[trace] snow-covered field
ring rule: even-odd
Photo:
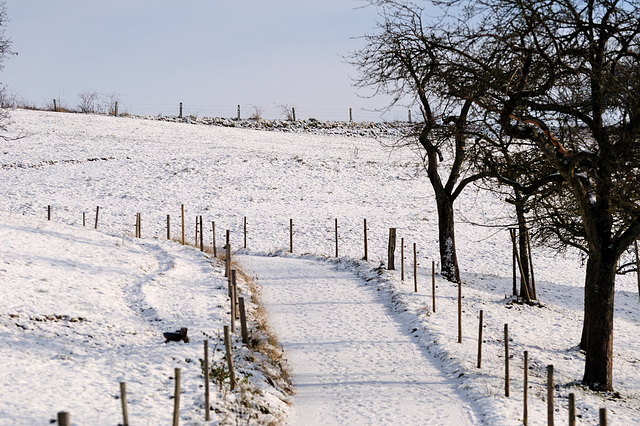
[[[69,410],[77,424],[112,424],[119,420],[118,381],[131,382],[130,411],[136,422],[167,423],[171,418],[172,368],[183,367],[182,421],[190,425],[204,422],[200,365],[202,333],[217,337],[227,316],[226,288],[220,265],[196,251],[165,240],[167,215],[171,215],[173,237],[179,237],[180,206],[184,203],[188,239],[193,241],[196,215],[203,215],[209,245],[213,220],[220,247],[225,229],[230,229],[233,248],[243,245],[243,217],[247,218],[247,249],[254,253],[276,253],[289,249],[289,219],[294,221],[294,253],[311,255],[359,275],[378,288],[380,300],[421,346],[442,361],[441,367],[479,419],[488,424],[518,424],[522,417],[522,351],[528,350],[530,361],[530,424],[546,423],[546,365],[555,365],[557,422],[567,418],[567,393],[575,392],[580,424],[595,424],[599,407],[608,407],[610,424],[633,424],[640,415],[640,380],[635,370],[640,360],[638,294],[634,275],[621,277],[617,284],[614,353],[614,385],[619,394],[602,397],[578,386],[585,358],[576,348],[581,331],[583,269],[578,254],[555,255],[544,250],[535,250],[536,287],[544,308],[516,305],[504,296],[511,294],[511,254],[508,231],[471,224],[503,222],[511,215],[509,207],[471,187],[457,203],[457,243],[464,284],[464,343],[457,343],[456,287],[438,277],[437,313],[429,313],[431,261],[438,258],[435,202],[418,155],[410,150],[388,150],[371,138],[273,132],[100,116],[14,110],[9,134],[23,138],[1,142],[0,183],[4,195],[0,200],[1,280],[5,302],[0,309],[0,355],[5,365],[0,388],[0,424],[46,424],[59,410]],[[395,227],[406,245],[407,278],[401,282],[399,271],[375,270],[386,258],[388,228]],[[277,414],[286,409],[285,397],[247,364],[246,375],[266,401],[256,402]],[[511,359],[511,397],[503,397],[503,324],[509,323]],[[192,343],[165,345],[161,333],[188,325]],[[480,308],[484,311],[483,368],[476,369],[477,319]],[[409,258],[413,242],[418,246],[419,293],[414,293]],[[220,393],[218,420],[235,415],[228,407],[236,396]],[[367,219],[370,263],[355,260],[363,257],[363,219]],[[98,231],[82,226],[83,211],[91,226],[96,206],[100,206]],[[328,259],[335,253],[334,220],[338,218],[340,262]],[[142,240],[133,239],[136,213],[142,213]],[[47,205],[52,205],[52,222],[46,221]]]

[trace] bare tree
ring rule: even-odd
[[[527,149],[554,171],[558,178],[555,187],[538,203],[534,213],[543,225],[541,235],[558,247],[571,246],[583,251],[587,257],[584,321],[580,346],[587,352],[583,382],[592,389],[612,390],[614,289],[617,261],[640,234],[640,55],[640,2],[636,0],[433,0],[430,5],[442,6],[446,12],[426,25],[422,23],[423,9],[409,1],[373,1],[384,10],[380,33],[365,37],[368,46],[354,56],[362,74],[359,85],[374,85],[379,91],[396,95],[396,100],[408,93],[415,93],[423,109],[424,122],[419,140],[426,152],[426,160],[439,206],[449,192],[437,188],[453,189],[461,169],[452,166],[447,184],[439,185],[436,169],[440,145],[432,138],[444,123],[454,123],[454,158],[467,161],[470,128],[482,135],[484,127],[497,125],[523,152]],[[482,109],[493,121],[477,122],[470,117],[481,115],[474,108]],[[488,139],[480,137],[476,141],[487,144]],[[475,178],[472,174],[459,183]]]
[[[100,113],[99,95],[96,91],[90,90],[78,94],[79,101],[78,108],[81,113],[91,114]]]
[[[613,314],[616,264],[619,258],[640,234],[640,97],[640,3],[636,1],[520,0],[452,2],[459,10],[465,9],[474,15],[474,20],[463,19],[452,38],[449,52],[456,57],[457,67],[451,70],[450,90],[457,95],[469,99],[495,116],[504,132],[515,139],[534,144],[547,163],[561,176],[565,183],[556,195],[556,203],[546,203],[545,215],[551,225],[545,231],[560,244],[576,247],[588,255],[585,285],[585,310],[583,330],[580,346],[587,352],[583,382],[593,389],[612,390],[613,340]]]
[[[423,8],[394,1],[374,2],[380,6],[380,20],[376,33],[363,36],[366,46],[350,55],[348,61],[357,67],[360,73],[355,85],[362,88],[372,87],[379,93],[392,95],[394,104],[407,97],[419,104],[423,119],[417,123],[413,131],[397,144],[417,144],[421,152],[430,182],[434,190],[437,204],[439,233],[439,247],[442,275],[451,281],[460,282],[460,276],[455,243],[454,214],[454,202],[466,186],[483,175],[471,172],[468,155],[476,109],[472,101],[446,92],[447,66],[447,52],[441,48],[442,42],[437,35],[437,28],[423,21]]]

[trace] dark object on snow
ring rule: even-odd
[[[165,343],[168,343],[170,341],[175,341],[177,342],[182,340],[185,343],[189,342],[189,340],[187,334],[188,329],[186,328],[182,328],[178,331],[174,332],[164,332],[163,335],[166,339]]]

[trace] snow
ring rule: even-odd
[[[255,273],[262,288],[262,297],[273,327],[288,357],[297,391],[291,424],[338,424],[353,423],[354,417],[359,424],[407,424],[470,425],[476,423],[473,412],[462,398],[458,396],[454,380],[440,371],[438,362],[431,354],[422,350],[413,337],[392,316],[388,306],[381,304],[375,287],[358,278],[353,272],[337,269],[334,265],[308,259],[241,256],[238,260],[244,269]],[[425,412],[425,407],[439,407],[437,411]]]
[[[637,285],[632,273],[618,278],[614,338],[614,386],[620,395],[597,395],[579,386],[585,357],[576,347],[581,332],[584,268],[578,253],[557,254],[534,248],[535,283],[542,307],[515,304],[511,297],[511,249],[507,229],[476,226],[472,223],[505,223],[513,215],[508,206],[472,187],[456,203],[456,243],[463,281],[463,344],[457,343],[457,287],[437,276],[437,311],[431,313],[431,262],[438,259],[436,204],[418,155],[408,149],[387,150],[375,139],[334,135],[272,132],[128,118],[13,110],[10,134],[23,138],[0,142],[0,177],[4,196],[0,199],[1,283],[5,302],[0,309],[0,356],[5,366],[1,375],[0,424],[45,424],[60,410],[70,410],[72,424],[112,424],[120,420],[118,382],[127,381],[131,416],[139,424],[167,424],[172,414],[173,368],[182,367],[182,424],[204,424],[200,364],[203,337],[217,343],[229,313],[221,263],[194,249],[166,240],[166,215],[171,215],[172,236],[178,238],[181,203],[185,205],[188,240],[193,241],[195,215],[203,215],[205,225],[215,220],[218,246],[229,228],[234,250],[242,245],[243,218],[247,217],[247,264],[265,262],[254,269],[273,325],[284,347],[295,385],[304,371],[306,356],[300,355],[301,345],[316,346],[322,341],[291,341],[292,336],[326,338],[294,327],[302,319],[279,319],[271,289],[288,288],[280,302],[295,306],[326,291],[297,292],[290,288],[301,277],[335,289],[335,281],[351,294],[367,301],[373,314],[387,316],[384,331],[406,346],[394,352],[422,362],[392,364],[392,356],[379,345],[360,345],[363,361],[350,363],[354,368],[314,370],[309,379],[320,385],[301,389],[290,401],[282,386],[271,387],[254,355],[235,338],[239,374],[254,391],[215,391],[213,423],[261,415],[251,421],[265,423],[282,415],[295,424],[317,403],[340,408],[341,423],[357,424],[364,415],[373,423],[384,423],[391,402],[401,390],[416,407],[408,414],[433,412],[423,393],[384,384],[369,392],[363,408],[339,398],[351,386],[369,385],[363,378],[316,400],[313,393],[324,383],[340,383],[340,375],[376,374],[375,365],[396,365],[398,377],[425,377],[453,391],[431,393],[451,396],[434,401],[439,413],[463,413],[469,423],[520,425],[522,416],[522,353],[530,352],[529,424],[546,423],[546,365],[554,364],[556,379],[556,421],[567,419],[567,393],[575,392],[580,423],[594,424],[600,407],[607,407],[611,424],[634,424],[640,413],[640,382],[637,373],[640,334]],[[378,267],[386,262],[388,229],[393,226],[405,241],[407,278]],[[503,327],[510,324],[511,397],[504,398]],[[484,311],[483,368],[476,368],[478,310]],[[161,333],[189,326],[190,343],[165,343]],[[417,243],[419,293],[414,293],[408,248]],[[370,262],[359,261],[363,256],[363,219],[367,219]],[[83,211],[92,225],[96,206],[100,206],[98,230],[82,226]],[[334,259],[334,218],[338,220],[340,259]],[[142,240],[133,238],[136,213],[142,213]],[[249,394],[260,400],[234,411],[233,401],[243,401]],[[293,222],[294,254],[288,256],[290,218]],[[290,280],[273,281],[277,272],[291,274]],[[316,325],[332,316],[313,313]],[[344,341],[348,352],[353,334],[332,342]],[[52,205],[52,221],[46,221],[47,205]],[[214,351],[216,363],[222,365],[222,352]],[[269,406],[270,414],[261,413],[259,406]],[[311,352],[322,362],[321,349]],[[375,336],[361,334],[370,343]],[[240,286],[248,297],[249,285]]]

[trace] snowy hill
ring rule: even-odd
[[[611,424],[632,424],[640,415],[640,382],[636,370],[640,357],[640,312],[635,275],[621,276],[617,283],[614,352],[614,386],[620,395],[598,396],[576,384],[581,379],[584,357],[576,348],[581,331],[583,268],[578,253],[558,255],[543,249],[534,250],[536,285],[543,308],[514,304],[508,296],[511,292],[511,248],[507,229],[477,226],[473,223],[506,224],[512,213],[505,204],[472,187],[457,202],[457,243],[464,284],[463,344],[457,344],[456,287],[437,277],[438,310],[430,313],[431,262],[438,259],[435,201],[418,154],[408,149],[387,150],[375,138],[303,133],[285,133],[127,118],[17,110],[11,113],[10,135],[19,139],[1,142],[0,181],[4,192],[0,202],[0,233],[3,242],[0,274],[5,302],[0,310],[1,356],[6,368],[2,372],[0,424],[46,424],[58,410],[68,409],[78,424],[112,424],[119,418],[118,381],[131,382],[131,411],[148,424],[169,423],[173,367],[186,368],[183,423],[203,424],[200,365],[202,333],[218,334],[227,315],[226,287],[220,264],[196,250],[166,240],[167,214],[171,217],[172,236],[178,237],[181,205],[186,207],[187,239],[193,242],[196,216],[203,215],[205,244],[211,244],[211,222],[215,222],[217,242],[221,247],[225,229],[230,230],[233,249],[241,249],[246,216],[248,253],[281,253],[289,249],[289,222],[293,222],[294,254],[309,254],[321,260],[335,256],[334,225],[338,218],[340,268],[347,268],[379,288],[380,299],[421,346],[442,360],[442,370],[456,380],[459,391],[486,424],[519,424],[522,414],[522,354],[527,349],[530,360],[530,424],[546,423],[546,365],[555,365],[557,420],[567,418],[567,394],[575,392],[580,422],[594,424],[599,407],[608,407]],[[376,269],[386,261],[388,229],[393,226],[404,240],[408,272],[411,264],[413,243],[417,245],[419,293],[414,293],[411,272],[402,282],[399,271]],[[510,398],[503,397],[503,324],[509,323],[512,388]],[[255,382],[277,415],[286,411],[285,396],[262,379]],[[165,344],[161,334],[189,323],[190,344]],[[483,368],[475,368],[478,311],[484,310]],[[100,205],[98,231],[82,226],[83,213],[91,220]],[[367,219],[369,263],[363,261],[363,219]],[[137,212],[142,216],[142,240],[133,239]],[[224,404],[218,420],[232,412]],[[52,207],[52,221],[46,221],[48,204]],[[263,413],[262,423],[272,419]]]

